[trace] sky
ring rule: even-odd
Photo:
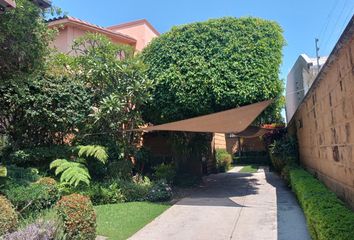
[[[161,33],[166,32],[173,26],[211,19],[229,16],[236,17],[250,16],[254,17],[258,17],[278,22],[284,31],[284,36],[287,43],[283,50],[283,62],[281,69],[280,78],[285,79],[291,68],[300,54],[305,53],[311,57],[315,57],[315,38],[319,38],[320,56],[328,56],[345,27],[354,13],[354,0],[348,0],[229,0],[128,0],[124,1],[118,0],[53,0],[53,5],[58,6],[69,15],[104,27],[139,19],[146,19]]]

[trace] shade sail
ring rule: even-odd
[[[244,131],[234,134],[233,137],[249,138],[260,137],[269,132],[273,131],[273,129],[259,128],[261,127],[252,126],[248,126]]]
[[[188,119],[149,127],[138,129],[145,131],[180,131],[191,132],[232,133],[238,133],[244,131],[256,118],[256,117],[262,113],[264,109],[268,107],[274,100],[268,100],[261,102],[244,106],[237,108],[216,113],[211,114]]]

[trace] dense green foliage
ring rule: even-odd
[[[320,182],[310,174],[304,170],[297,168],[293,168],[289,171],[291,185],[305,213],[305,214],[312,239],[317,240],[349,240],[353,239],[354,233],[354,213],[343,204],[343,202],[338,199],[334,193],[329,190]]]
[[[216,161],[216,165],[217,169],[219,172],[223,172],[227,171],[231,168],[232,162],[232,158],[231,154],[230,154],[224,149],[216,149],[215,153]]]
[[[69,157],[72,153],[72,147],[65,145],[53,145],[46,147],[41,146],[21,149],[22,150],[18,150],[12,151],[14,150],[13,146],[8,147],[7,149],[2,152],[4,164],[16,164],[17,166],[28,167],[34,167],[43,169],[48,169],[49,163],[58,158]]]
[[[282,56],[282,49],[284,42],[280,26],[275,22],[248,17],[246,18],[226,18],[216,19],[174,27],[168,32],[155,39],[143,50],[142,58],[148,66],[148,76],[154,81],[153,100],[149,106],[144,109],[146,119],[154,123],[160,123],[183,119],[219,111],[277,97],[281,95],[283,87],[282,82],[279,78],[279,72]],[[263,122],[272,122],[280,119],[280,110],[275,104],[264,117]]]
[[[283,137],[279,139],[274,141],[273,143],[269,145],[269,152],[272,164],[272,165],[276,171],[281,172],[283,168],[287,165],[295,163],[297,163],[298,159],[298,154],[297,143],[295,139],[291,137],[285,136],[283,136]]]
[[[141,133],[133,132],[125,132],[124,130],[134,129],[143,124],[141,116],[141,109],[150,97],[149,90],[151,83],[148,79],[145,73],[145,67],[141,60],[133,55],[133,50],[127,47],[114,44],[105,37],[95,34],[89,34],[75,41],[73,49],[80,52],[79,56],[74,58],[72,68],[80,70],[75,72],[75,78],[78,78],[89,84],[94,94],[92,105],[92,112],[86,126],[78,137],[80,141],[84,143],[91,142],[107,146],[107,143],[113,143],[114,146],[109,149],[116,149],[116,152],[109,155],[115,160],[122,158],[127,159],[136,152],[135,144],[140,141]]]
[[[27,186],[22,185],[18,186],[14,185],[5,191],[7,197],[14,205],[17,211],[24,217],[28,217],[31,215],[37,215],[41,211],[49,207],[55,203],[58,197],[50,194],[52,187],[47,186],[40,184],[31,184]]]
[[[92,158],[104,164],[105,164],[108,158],[108,155],[105,148],[101,146],[97,145],[88,145],[86,146],[80,146],[76,147],[77,151],[78,149],[77,158],[69,160],[65,159],[57,159],[50,164],[50,169],[55,169],[55,175],[61,174],[60,181],[64,183],[68,183],[68,184],[77,186],[81,182],[85,183],[89,185],[91,177],[88,168],[88,163],[87,159]]]
[[[83,82],[77,81],[64,77],[60,77],[56,78],[44,76],[40,76],[20,85],[11,83],[0,85],[0,114],[1,122],[6,132],[11,138],[12,147],[18,148],[31,147],[40,145],[59,144],[63,144],[68,134],[77,133],[78,128],[81,128],[90,112],[90,99],[91,97],[90,90],[85,87]]]
[[[16,230],[18,223],[18,216],[13,206],[10,201],[5,198],[4,196],[0,195],[0,236],[1,236],[6,233],[9,232]]]
[[[161,180],[165,180],[169,183],[172,183],[176,175],[176,170],[174,165],[172,164],[167,164],[163,163],[159,165],[155,168],[154,176],[158,179]]]
[[[96,237],[96,215],[91,202],[89,198],[79,194],[70,194],[72,195],[65,196],[60,199],[56,205],[57,213],[62,223],[62,226],[66,235],[67,239],[78,240],[86,239],[89,240],[94,240]]]
[[[15,81],[24,82],[30,74],[32,74],[42,68],[44,60],[48,53],[48,45],[52,37],[51,29],[49,30],[42,17],[43,11],[30,1],[26,0],[17,0],[16,3],[17,7],[0,15],[0,74],[1,84]]]
[[[89,197],[94,205],[111,204],[124,202],[143,201],[167,201],[171,199],[172,195],[172,190],[169,184],[164,180],[153,182],[147,177],[135,176],[133,180],[113,179],[97,182],[92,182],[90,186],[84,185],[80,185],[79,187],[75,187],[67,185],[60,185],[61,188],[60,191],[62,195],[67,195],[73,193],[79,193]]]

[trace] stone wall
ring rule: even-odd
[[[354,209],[354,21],[352,19],[332,52],[328,60],[317,77],[313,85],[297,110],[289,125],[290,132],[296,132],[299,144],[300,161],[309,171],[313,173],[341,198],[345,201]]]

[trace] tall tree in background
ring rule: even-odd
[[[48,56],[49,50],[48,46],[53,36],[53,31],[48,29],[43,17],[44,11],[30,1],[26,0],[16,0],[17,7],[2,14],[0,14],[0,84],[6,83],[13,80],[25,81],[29,76],[31,74],[42,68],[46,56]]]
[[[227,18],[217,19],[175,27],[170,31],[153,40],[149,46],[142,52],[142,58],[148,66],[148,74],[150,79],[154,80],[153,101],[145,110],[145,118],[153,123],[163,123],[216,112],[281,96],[283,88],[282,82],[279,78],[280,65],[282,60],[282,48],[285,44],[280,26],[276,22],[255,18],[248,17],[246,18]],[[264,122],[280,121],[281,117],[280,112],[280,104],[278,100],[259,121]]]

